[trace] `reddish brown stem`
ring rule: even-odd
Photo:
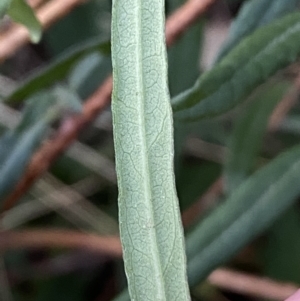
[[[9,231],[0,232],[0,248],[1,252],[13,249],[26,248],[26,249],[31,248],[73,248],[84,249],[101,254],[113,256],[118,258],[122,256],[122,252],[120,240],[117,236],[104,237],[94,234],[87,234],[76,231],[56,229],[58,230],[48,229],[35,229],[33,230]]]

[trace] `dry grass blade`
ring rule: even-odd
[[[273,280],[265,278],[255,276],[230,270],[226,269],[218,269],[211,273],[208,279],[210,283],[222,289],[249,296],[258,298],[262,298],[281,301],[287,298],[297,291],[298,288],[294,285],[290,284],[277,282]]]
[[[81,205],[83,200],[87,202],[84,198],[94,194],[103,188],[98,176],[90,176],[70,186],[61,185],[58,187],[52,185],[50,193],[45,192],[45,195],[23,203],[5,212],[2,216],[2,226],[3,230],[11,230],[37,218],[41,217],[53,211],[55,211],[71,222],[78,220],[78,216],[83,209]],[[66,187],[68,191],[73,191],[72,196],[66,195],[61,199],[52,201],[54,196],[53,194],[54,190],[59,195],[65,193]],[[41,181],[39,181],[34,188],[36,187],[42,190],[40,186]],[[94,230],[91,224],[89,230]],[[73,212],[77,213],[73,219]],[[94,210],[95,206],[92,206],[91,210]],[[80,229],[84,231],[88,229]]]

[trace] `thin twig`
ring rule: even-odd
[[[102,237],[97,235],[80,233],[76,231],[64,230],[42,229],[36,230],[11,231],[6,231],[0,232],[0,250],[5,251],[22,248],[42,248],[46,247],[53,248],[71,248],[84,249],[99,254],[112,256],[117,258],[121,258],[122,252],[120,240],[118,236]],[[298,290],[295,285],[277,282],[270,279],[264,278],[227,269],[217,269],[209,275],[208,280],[211,284],[223,289],[249,296],[277,300],[282,300],[288,297]]]
[[[60,154],[64,152],[77,137],[80,131],[86,124],[93,120],[104,107],[109,103],[112,89],[112,79],[110,76],[105,82],[88,100],[85,104],[81,115],[75,115],[65,120],[53,139],[46,142],[33,157],[25,174],[12,193],[4,202],[4,210],[11,208],[15,203],[31,186],[50,166],[57,158]]]
[[[247,274],[226,269],[218,269],[212,272],[208,278],[208,281],[212,284],[220,288],[237,293],[244,295],[258,298],[262,298],[281,301],[287,298],[297,291],[298,288],[294,285],[290,284],[277,282],[273,280]]]
[[[226,153],[228,151],[226,147],[221,145],[218,145],[213,143],[207,142],[198,138],[188,138],[186,142],[185,149],[188,155],[191,155],[205,160],[214,162],[219,164],[223,164],[225,159]]]
[[[38,201],[58,212],[61,215],[69,220],[79,228],[88,231],[92,231],[101,235],[113,235],[118,234],[118,225],[116,220],[84,198],[83,196],[68,186],[64,184],[57,179],[50,175],[47,175],[46,179],[39,182],[38,188],[40,197],[39,196]],[[57,190],[52,188],[57,187]]]
[[[209,8],[209,6],[213,4],[216,0],[189,0],[172,14],[167,20],[166,25],[166,40],[168,45],[172,45],[182,34],[188,28]]]
[[[83,3],[87,0],[52,0],[44,5],[38,9],[37,13],[37,17],[40,21],[44,29],[46,29],[59,20],[65,16],[74,8]],[[0,36],[0,62],[4,61],[4,60],[13,55],[16,51],[29,42],[30,39],[28,30],[25,27],[18,24],[15,24]]]
[[[81,205],[82,199],[86,202],[88,201],[83,199],[97,192],[103,188],[99,179],[99,177],[91,176],[77,182],[71,186],[61,185],[58,187],[51,185],[51,192],[45,192],[42,197],[39,196],[35,199],[24,202],[19,205],[12,208],[4,213],[1,219],[1,225],[3,230],[11,230],[37,218],[46,215],[53,211],[55,211],[67,219],[73,211],[77,212],[76,220],[78,224],[78,215],[81,214],[84,209]],[[44,181],[42,179],[32,188],[42,190],[40,183]],[[68,188],[68,191],[74,191],[76,195],[72,194],[72,199],[70,195],[65,195],[66,187]],[[53,199],[57,196],[64,194],[63,199]],[[75,223],[75,218],[71,220],[70,216],[70,221]],[[89,227],[89,230],[94,230],[94,227]],[[94,210],[96,206],[93,206],[90,210]],[[54,191],[56,195],[52,195]],[[96,211],[98,211],[98,207],[96,207]],[[80,229],[84,231],[88,229]]]
[[[0,232],[0,251],[7,251],[12,249],[27,248],[42,248],[46,247],[53,248],[74,248],[83,249],[120,258],[122,254],[121,244],[119,238],[116,236],[110,236],[104,237],[94,234],[88,234],[70,230],[54,229],[29,229],[31,230],[9,231],[4,231]]]
[[[48,168],[59,155],[68,148],[73,141],[77,138],[79,133],[87,123],[89,123],[94,120],[97,116],[109,103],[111,98],[112,84],[112,77],[110,76],[98,90],[85,102],[82,114],[68,118],[62,125],[54,138],[44,144],[34,156],[30,163],[28,168],[22,179],[17,185],[14,191],[7,198],[4,202],[4,210],[11,208],[17,201]],[[208,1],[190,0],[169,17],[166,26],[167,42],[169,46],[173,44],[188,27],[196,20],[195,16],[198,16],[206,10],[208,6]],[[191,22],[180,22],[182,27],[178,26],[174,20],[182,15],[181,11],[186,14],[184,19],[191,19]],[[209,3],[212,3],[217,0],[210,0]],[[197,10],[199,13],[195,13]]]
[[[28,0],[28,4],[33,8],[36,9],[42,5],[46,0]]]
[[[296,293],[291,296],[286,300],[284,301],[299,301],[300,299],[300,291],[299,289]]]

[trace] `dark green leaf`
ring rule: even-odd
[[[271,113],[278,102],[280,101],[290,85],[286,82],[272,81],[254,96],[254,98],[251,102],[245,109],[245,113],[241,115],[238,119],[233,131],[229,144],[229,151],[224,168],[224,175],[226,191],[228,192],[232,191],[241,184],[254,168],[256,161],[263,139],[268,120]]]
[[[9,96],[6,101],[12,103],[20,101],[28,97],[32,94],[55,83],[60,80],[66,77],[75,63],[76,63],[89,53],[96,51],[103,55],[109,56],[110,50],[110,44],[102,39],[94,39],[84,44],[82,44],[67,51],[59,57],[51,64],[37,72],[33,76],[28,79]]]
[[[98,53],[95,52],[90,54],[85,57],[74,66],[71,71],[68,80],[69,86],[79,94],[82,99],[86,98],[94,92],[95,90],[105,79],[111,71],[111,62],[109,58],[105,57]]]
[[[40,121],[40,122],[33,126],[25,132],[21,134],[16,131],[12,133],[10,132],[3,137],[0,142],[0,149],[1,153],[0,155],[2,163],[0,169],[0,199],[3,199],[16,184],[23,173],[33,153],[43,137],[47,127],[47,125],[44,121]]]
[[[251,33],[256,29],[271,22],[276,19],[281,17],[286,14],[295,10],[299,4],[299,0],[284,0],[286,1],[278,0],[252,0],[246,2],[242,7],[237,18],[233,23],[230,28],[229,36],[222,48],[217,58],[217,61],[220,61],[225,55],[229,53],[231,49],[235,46],[245,37]]]
[[[300,175],[300,147],[298,146],[288,151],[281,155],[272,162],[249,178],[243,183],[230,195],[226,201],[201,222],[187,238],[187,249],[189,282],[192,286],[205,278],[213,269],[229,260],[233,256],[244,246],[264,231],[286,210],[297,200],[297,197],[300,193],[299,179]]]
[[[263,252],[264,256],[262,261],[264,269],[265,275],[274,279],[287,282],[300,283],[300,276],[299,272],[300,268],[300,258],[299,254],[300,244],[300,222],[299,205],[295,204],[292,208],[285,213],[274,225],[268,232]]]
[[[253,34],[241,42],[235,49],[210,71],[201,76],[193,87],[173,99],[174,117],[180,121],[195,121],[208,116],[215,116],[223,113],[231,109],[237,105],[247,97],[253,90],[276,72],[295,61],[300,53],[300,39],[298,39],[300,32],[300,13],[294,13],[283,18],[263,28],[259,29]]]

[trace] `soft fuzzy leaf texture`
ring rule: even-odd
[[[11,2],[11,0],[1,0],[0,5],[0,20],[3,17],[8,9]]]
[[[244,182],[229,196],[225,202],[214,210],[211,214],[198,224],[192,232],[187,236],[186,243],[188,262],[188,277],[190,286],[193,286],[204,280],[207,275],[220,265],[225,263],[229,260],[248,243],[269,228],[276,219],[297,201],[297,198],[300,194],[300,186],[298,185],[300,174],[300,147],[298,146],[287,151],[263,168],[251,176]],[[128,301],[129,299],[125,291],[113,301]]]
[[[296,201],[300,193],[299,179],[300,175],[300,147],[298,146],[282,154],[277,158],[266,166],[251,176],[233,191],[226,201],[215,210],[196,227],[187,239],[188,272],[190,285],[194,285],[205,278],[213,269],[229,260],[234,255],[244,246],[264,231],[284,212]]]
[[[245,37],[251,33],[256,29],[271,22],[276,19],[281,17],[286,14],[295,10],[299,4],[299,0],[284,0],[286,1],[278,0],[252,0],[244,3],[236,19],[233,23],[230,28],[229,35],[227,39],[221,49],[220,53],[218,54],[217,61],[220,61],[225,55],[229,53],[231,49],[235,46]]]
[[[174,117],[179,121],[196,121],[202,118],[221,114],[233,108],[246,98],[253,90],[271,76],[277,71],[287,66],[296,60],[300,53],[300,39],[298,38],[300,33],[300,13],[297,12],[289,15],[269,25],[259,29],[254,33],[246,38],[219,63],[210,71],[201,76],[193,87],[174,98],[173,103]]]
[[[262,87],[262,91],[258,91],[251,101],[249,105],[245,108],[245,112],[239,117],[234,127],[228,148],[228,153],[224,167],[225,189],[227,193],[237,188],[253,170],[262,144],[264,135],[268,122],[269,117],[277,103],[280,101],[290,85],[288,82],[280,81],[273,81]]]
[[[184,248],[184,239],[174,181],[173,162],[173,131],[172,114],[167,83],[167,74],[166,53],[164,35],[164,0],[113,0],[112,31],[112,54],[114,77],[113,104],[112,102],[115,147],[119,194],[119,211],[120,231],[124,254],[124,260],[131,298],[136,301],[152,300],[159,301],[190,300],[186,276],[186,262]]]
[[[30,6],[25,0],[12,0],[11,4],[7,12],[10,17],[16,22],[20,23],[27,27],[28,31],[29,29],[30,37],[32,42],[37,43],[40,41],[42,33],[42,27],[33,10]]]

